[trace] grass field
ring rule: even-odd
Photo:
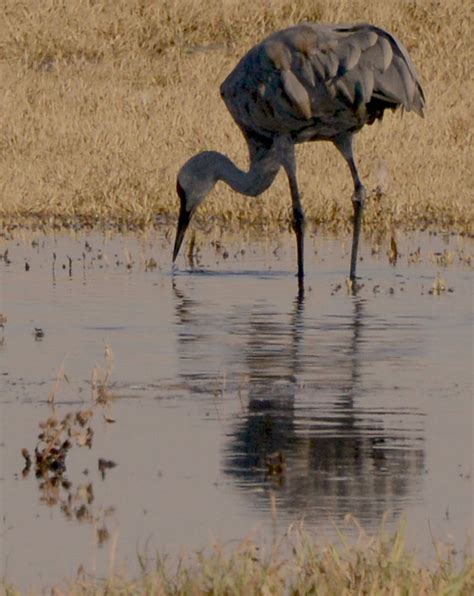
[[[474,561],[469,557],[457,566],[448,551],[439,546],[437,559],[430,565],[421,565],[405,544],[402,528],[390,537],[382,531],[376,536],[370,537],[361,530],[356,545],[349,545],[341,534],[341,545],[319,546],[299,527],[289,529],[288,539],[292,554],[286,556],[281,553],[281,544],[276,546],[271,553],[264,553],[252,540],[246,540],[232,550],[215,544],[211,549],[183,557],[173,570],[167,560],[158,556],[151,564],[141,557],[142,574],[138,578],[130,579],[123,573],[115,572],[107,579],[93,579],[82,570],[75,579],[52,588],[49,592],[54,595],[96,595],[123,596],[137,594],[164,596],[172,595],[195,596],[257,596],[290,594],[296,596],[311,594],[325,596],[349,596],[354,594],[380,596],[449,596],[468,596],[474,592]],[[22,594],[11,585],[0,580],[0,587],[7,596]]]
[[[261,0],[2,0],[0,12],[0,216],[4,224],[119,224],[129,227],[145,227],[177,213],[175,178],[180,165],[196,151],[212,148],[226,153],[242,167],[247,167],[246,145],[219,96],[219,84],[245,51],[271,31],[304,20],[331,22],[370,21],[395,33],[407,47],[421,75],[429,104],[425,120],[413,114],[388,114],[382,123],[367,127],[357,138],[358,160],[370,197],[365,216],[365,230],[435,227],[465,233],[472,232],[473,215],[471,146],[474,86],[469,63],[473,52],[473,10],[464,0],[394,0],[385,3],[380,0]],[[298,147],[299,178],[308,220],[339,232],[347,228],[351,215],[352,180],[342,160],[330,143],[316,143]],[[286,179],[280,172],[276,184],[259,199],[242,198],[220,183],[200,210],[201,220],[215,219],[224,222],[286,225],[290,201]]]

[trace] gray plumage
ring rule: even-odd
[[[293,226],[297,239],[299,283],[302,288],[303,272],[304,216],[297,187],[294,145],[305,141],[328,140],[334,143],[348,163],[354,183],[354,227],[350,276],[354,281],[361,216],[365,193],[353,157],[352,136],[366,124],[371,124],[382,117],[385,109],[403,108],[423,116],[425,97],[416,71],[406,50],[392,34],[370,24],[336,25],[305,23],[274,33],[252,48],[241,60],[221,85],[221,95],[229,111],[240,128],[248,144],[250,161],[249,171],[245,172],[236,167],[225,155],[211,151],[198,154],[185,163],[178,175],[177,188],[181,201],[181,207],[173,258],[177,256],[185,231],[196,208],[220,179],[242,194],[256,196],[270,187],[281,166],[285,169],[289,180],[293,209]]]

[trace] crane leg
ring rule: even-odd
[[[285,170],[288,178],[292,202],[292,226],[296,236],[297,248],[298,280],[299,289],[302,294],[304,290],[304,237],[306,222],[298,188],[296,173],[296,164],[294,144],[292,140],[288,137],[281,136],[277,141],[278,145],[278,151],[281,163]]]
[[[352,200],[354,212],[352,245],[350,271],[350,279],[353,283],[356,278],[356,272],[358,249],[363,209],[366,196],[366,191],[360,179],[357,167],[355,163],[353,153],[352,138],[352,134],[344,134],[337,138],[334,142],[348,164],[350,169],[354,184],[354,192],[352,196]]]
[[[356,188],[352,198],[354,213],[352,246],[350,272],[350,280],[355,282],[356,276],[356,271],[358,248],[361,224],[363,208],[365,199],[365,188],[361,185]]]
[[[297,248],[298,277],[298,281],[300,288],[303,286],[304,272],[304,236],[306,224],[304,212],[301,203],[300,196],[297,184],[296,175],[294,170],[287,170],[287,172],[292,200],[292,226],[296,236]]]

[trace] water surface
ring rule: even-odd
[[[388,263],[388,247],[365,243],[358,269],[364,285],[356,295],[347,291],[345,280],[349,266],[348,243],[324,237],[308,238],[306,291],[303,298],[296,290],[294,244],[290,235],[253,242],[223,237],[201,244],[192,267],[182,256],[178,272],[170,274],[170,241],[163,237],[105,236],[97,235],[6,237],[1,245],[1,311],[8,319],[0,336],[1,395],[0,484],[1,508],[1,574],[22,586],[48,584],[75,575],[78,569],[105,575],[111,564],[137,572],[137,552],[151,557],[157,549],[171,553],[208,546],[214,539],[230,544],[251,534],[268,543],[284,534],[289,524],[302,520],[315,539],[333,540],[347,513],[356,516],[367,531],[376,531],[384,516],[390,530],[406,519],[408,541],[427,559],[433,555],[432,539],[447,541],[460,551],[473,528],[472,493],[472,311],[472,240],[421,234],[400,238],[397,264]],[[21,448],[35,449],[40,422],[52,415],[48,397],[53,392],[58,416],[90,407],[92,377],[106,374],[105,346],[114,357],[107,388],[116,399],[92,420],[94,435],[92,449],[73,447],[67,458],[68,489],[50,490],[31,472],[23,477]],[[114,461],[116,468],[98,470],[98,458]]]

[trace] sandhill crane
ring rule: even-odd
[[[287,174],[292,201],[292,225],[296,235],[299,285],[303,286],[304,266],[304,238],[305,220],[296,178],[295,143],[324,140],[333,142],[348,164],[354,185],[352,199],[354,211],[350,279],[355,281],[357,256],[362,212],[366,194],[353,157],[353,135],[365,125],[382,118],[385,109],[402,107],[423,117],[425,98],[417,73],[405,48],[394,36],[382,29],[369,24],[332,25],[304,23],[274,33],[252,48],[240,61],[220,87],[221,95],[229,111],[245,137],[248,146],[250,166],[247,172],[241,170],[225,155],[212,151],[205,151],[194,156],[185,163],[178,173],[177,190],[180,200],[180,210],[173,254],[173,263],[177,256],[186,230],[194,212],[218,181],[223,181],[240,194],[257,196],[269,188],[282,166]]]

